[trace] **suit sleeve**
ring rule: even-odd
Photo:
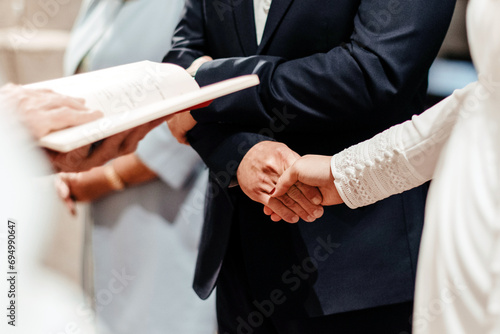
[[[194,60],[208,53],[206,42],[205,41],[204,23],[203,16],[202,1],[194,0],[187,0],[185,4],[184,11],[181,19],[174,33],[172,40],[172,47],[167,55],[164,57],[163,62],[174,63],[185,68],[189,67]]]
[[[258,142],[273,139],[250,131],[246,128],[235,126],[228,127],[214,121],[198,125],[188,133],[188,138],[191,145],[202,158],[211,171],[211,175],[219,184],[223,188],[227,188],[234,177],[239,163],[250,148]],[[182,19],[176,29],[172,42],[172,50],[164,57],[163,62],[175,63],[185,68],[189,67],[194,60],[204,55],[209,55],[209,48],[206,44],[205,38],[202,1],[196,0],[187,0]]]
[[[319,131],[343,124],[353,127],[369,127],[375,122],[388,124],[396,119],[398,111],[407,108],[425,82],[425,75],[437,52],[446,32],[453,10],[455,0],[361,0],[354,22],[353,32],[348,41],[326,52],[292,60],[270,56],[258,56],[220,59],[204,64],[197,73],[196,80],[202,86],[244,74],[258,74],[261,81],[261,85],[216,100],[209,107],[192,111],[192,115],[199,123],[190,140],[201,142],[196,137],[219,138],[204,144],[202,156],[210,167],[208,155],[214,154],[218,151],[235,152],[232,146],[222,147],[227,143],[231,143],[231,137],[241,135],[230,131],[223,135],[213,127],[240,125],[259,129],[268,126],[275,118],[275,111],[283,110],[294,116],[283,131],[298,132],[313,126]],[[184,18],[177,30],[172,50],[164,61],[176,62],[186,67],[196,58],[209,52],[203,40],[203,14],[200,1],[188,1]],[[237,159],[238,154],[227,154],[229,160]],[[344,131],[342,135],[350,135]]]
[[[244,74],[258,74],[262,83],[257,88],[249,89],[216,100],[210,107],[194,111],[193,116],[198,122],[205,123],[217,122],[234,123],[260,127],[267,126],[274,116],[273,110],[286,108],[289,113],[297,115],[284,131],[300,131],[304,124],[328,127],[332,124],[344,123],[353,126],[365,126],[382,117],[394,119],[394,114],[408,105],[424,82],[427,71],[436,55],[447,30],[455,2],[454,0],[362,0],[354,20],[354,29],[349,41],[326,52],[299,59],[289,60],[280,57],[258,56],[239,58],[219,59],[203,65],[197,73],[196,79],[201,86]],[[180,34],[174,42],[174,53],[183,52],[186,48],[200,50],[197,33],[189,42]],[[194,1],[198,6],[200,1]],[[196,25],[191,21],[190,26]]]

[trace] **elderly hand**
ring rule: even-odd
[[[311,186],[317,187],[322,195],[322,200],[321,205],[325,206],[344,203],[338,192],[334,184],[334,179],[331,172],[330,166],[331,156],[307,155],[295,161],[293,165],[284,172],[279,179],[272,197],[278,197],[282,196],[288,192],[290,188],[299,183]],[[265,213],[271,216],[272,220],[278,220],[282,217],[269,207],[265,207]]]
[[[87,172],[77,173],[59,173],[55,181],[56,190],[58,194],[73,215],[76,215],[76,207],[75,202],[91,202],[113,191],[113,189],[102,170],[103,167],[96,167]]]
[[[65,96],[46,89],[35,90],[16,85],[9,84],[0,89],[0,98],[3,107],[16,112],[20,120],[30,131],[34,137],[38,139],[54,131],[86,123],[102,117],[102,113],[98,111],[90,111],[86,108],[84,99]],[[46,151],[53,166],[57,171],[73,172],[84,171],[103,164],[116,157],[134,152],[140,140],[152,129],[168,119],[165,117],[115,135],[105,139],[98,145],[89,145],[67,153],[63,153],[47,150]]]
[[[75,200],[71,192],[68,178],[74,178],[78,173],[59,173],[54,180],[54,185],[58,195],[69,210],[72,215],[76,215],[76,205]]]
[[[110,164],[93,168],[89,171],[77,173],[59,173],[56,183],[56,187],[60,196],[74,215],[75,211],[75,201],[90,202],[98,199],[112,192],[121,190],[125,187],[143,183],[155,179],[157,176],[155,172],[148,168],[136,154],[132,153],[113,160]],[[115,178],[122,182],[117,183]]]
[[[143,139],[147,133],[157,126],[164,122],[167,118],[162,118],[132,129],[114,135],[105,139],[97,146],[88,145],[67,153],[63,153],[47,150],[49,158],[56,171],[73,172],[85,171],[97,166],[99,166],[114,158],[134,152],[138,145],[139,141]]]
[[[306,221],[311,222],[323,215],[323,209],[319,204],[322,200],[321,194],[317,188],[303,184],[299,182],[290,187],[284,192],[280,196],[272,197],[271,194],[283,172],[297,160],[300,156],[285,145],[285,144],[269,141],[264,141],[257,144],[250,149],[245,156],[238,167],[237,174],[238,183],[245,194],[253,200],[262,203],[276,213],[275,218],[282,219],[290,223],[296,223],[301,218]]]
[[[100,111],[92,111],[85,107],[85,100],[78,98],[74,98],[58,94],[50,90],[40,90],[28,89],[18,85],[8,84],[0,90],[2,102],[7,104],[7,106],[3,106],[15,111],[19,119],[29,130],[37,140],[53,131],[78,125],[92,121],[99,118],[103,115]]]

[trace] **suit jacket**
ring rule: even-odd
[[[248,280],[257,301],[268,300],[278,291],[294,302],[284,307],[291,312],[303,307],[310,316],[329,314],[412,300],[418,250],[422,227],[426,186],[390,198],[366,208],[351,210],[344,205],[326,208],[324,216],[312,224],[301,222],[297,224],[273,223],[262,212],[262,205],[249,200],[239,188],[227,188],[242,158],[255,143],[264,140],[279,140],[300,154],[334,154],[422,111],[427,83],[427,72],[445,35],[454,8],[454,0],[318,0],[314,1],[273,0],[261,45],[257,47],[252,0],[188,0],[184,14],[174,36],[173,47],[164,60],[186,67],[197,57],[210,54],[216,61],[204,64],[195,76],[201,86],[231,77],[253,73],[258,74],[262,83],[258,86],[217,100],[209,107],[191,112],[198,124],[189,134],[190,142],[211,169],[208,205],[194,285],[201,298],[207,298],[215,285],[232,227],[239,233]]]

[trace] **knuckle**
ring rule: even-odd
[[[319,192],[318,188],[316,187],[300,183],[298,183],[297,186],[302,193],[307,196],[317,195]]]
[[[296,202],[288,196],[284,195],[279,198],[282,202],[282,203],[288,207],[294,207],[296,204]]]
[[[290,197],[295,198],[299,197],[300,193],[300,191],[297,187],[293,186],[291,187],[290,187],[287,193]]]

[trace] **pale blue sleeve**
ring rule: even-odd
[[[139,144],[136,154],[142,162],[157,174],[159,178],[173,188],[178,189],[182,187],[188,180],[202,165],[201,160],[196,152],[189,146],[178,143],[171,133],[166,124],[162,124],[147,135]]]
[[[64,66],[66,75],[72,75],[84,57],[88,72],[92,71],[145,60],[160,62],[170,48],[172,36],[182,13],[184,6],[184,0],[143,0],[139,1],[105,0],[97,0],[91,1],[85,0],[81,8],[80,13],[72,32],[71,37],[65,56]]]

